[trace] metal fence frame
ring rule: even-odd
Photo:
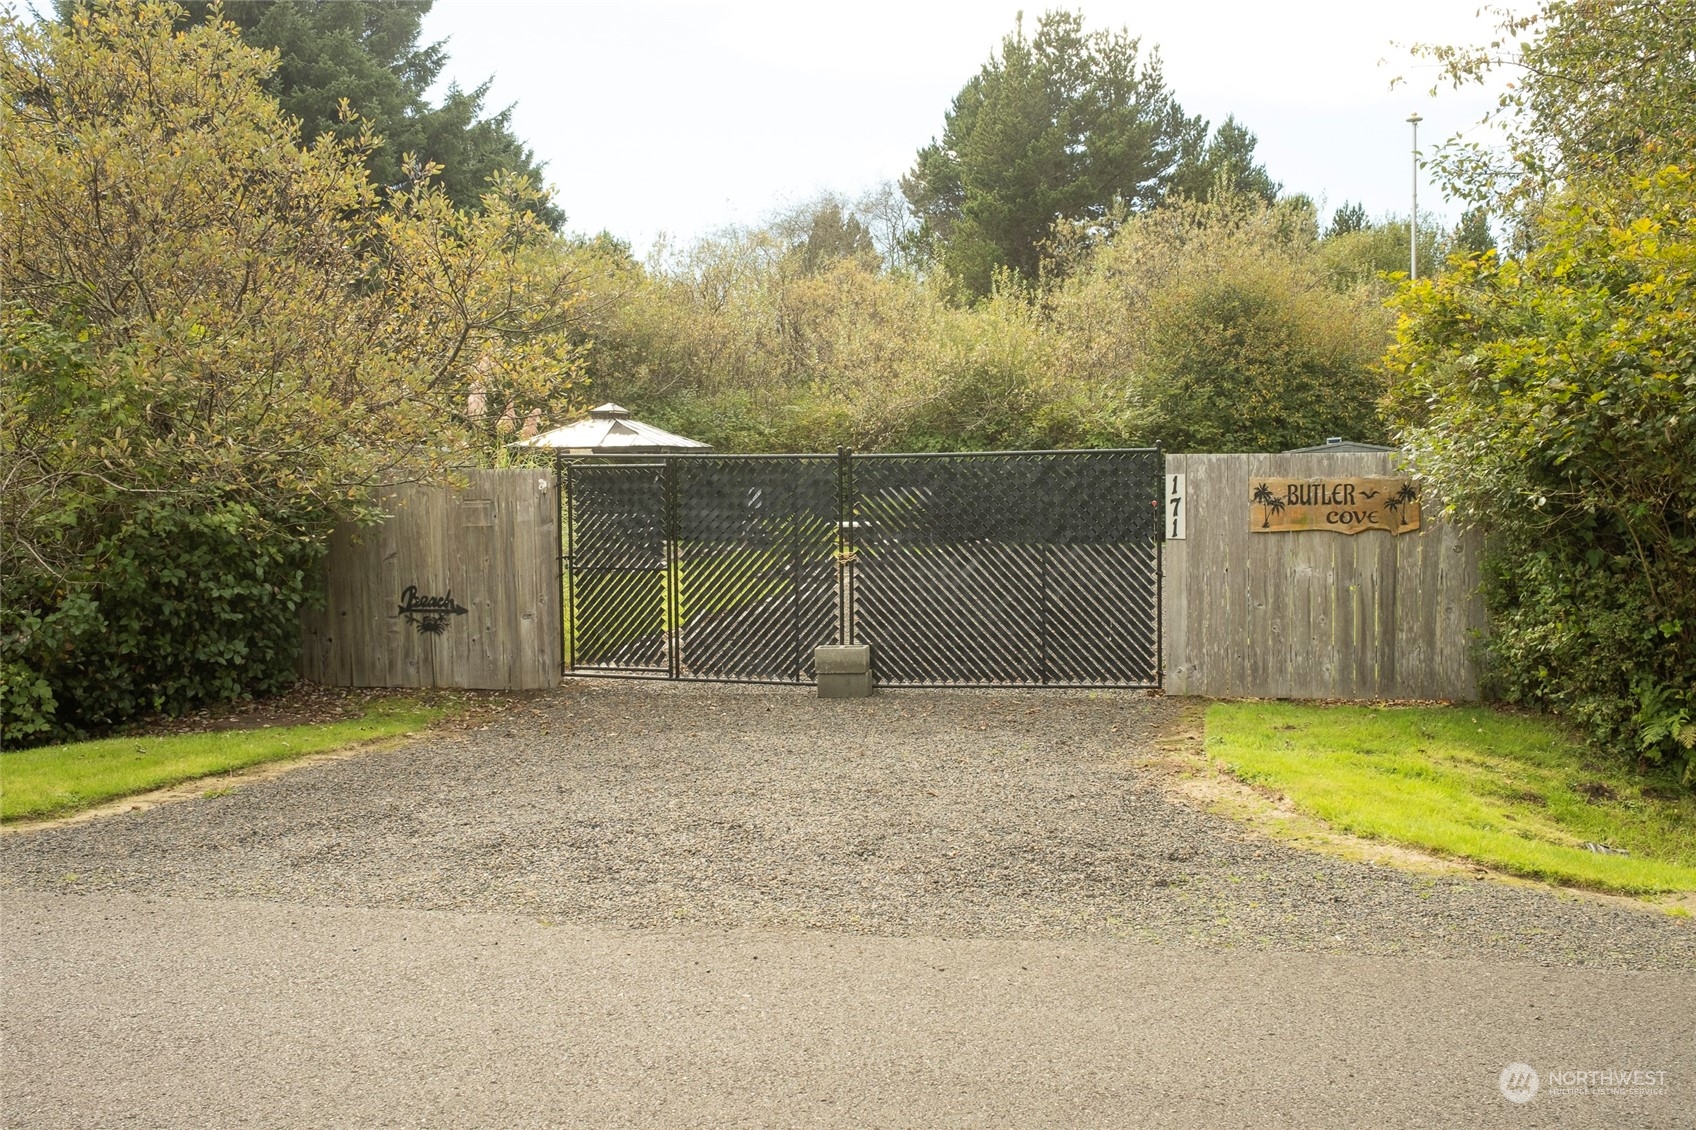
[[[832,478],[838,478],[839,453],[721,454],[707,452],[634,455],[578,456],[562,453],[555,461],[562,509],[558,569],[562,597],[561,636],[562,673],[579,676],[737,682],[794,685],[811,681],[811,636],[801,630],[799,606],[802,596],[800,561],[792,559],[796,626],[793,674],[702,674],[690,669],[684,638],[692,625],[681,613],[686,594],[683,566],[691,559],[685,550],[684,517],[680,503],[679,469],[714,465],[811,464],[832,468]],[[667,619],[662,628],[666,661],[664,667],[622,667],[611,664],[579,664],[578,640],[577,557],[573,469],[577,467],[641,467],[661,467],[661,481],[666,500],[663,514],[665,554],[664,601]],[[841,496],[839,485],[823,520],[835,527],[829,552],[834,559],[839,550]],[[838,643],[842,632],[839,621],[819,643]],[[838,597],[830,601],[835,616],[841,615]]]
[[[852,453],[848,466],[847,509],[844,530],[847,553],[854,562],[845,586],[850,612],[845,642],[871,642],[858,636],[862,622],[863,588],[871,579],[861,577],[860,554],[868,547],[859,536],[867,492],[853,467],[900,461],[919,463],[930,461],[965,463],[994,460],[1046,461],[1055,463],[1147,459],[1149,513],[1141,520],[1152,555],[1146,578],[1149,588],[1144,613],[1149,617],[1145,677],[1079,679],[1049,676],[1045,658],[1040,679],[948,678],[891,679],[888,668],[873,676],[880,685],[1031,688],[1155,689],[1161,686],[1162,590],[1163,527],[1159,513],[1163,469],[1160,449],[1119,448],[1109,449],[900,453]],[[1040,615],[1048,615],[1047,593],[1038,595]],[[1044,579],[1050,545],[1045,543],[1039,552],[1044,562]],[[1049,639],[1046,621],[1038,631],[1044,647]]]
[[[943,679],[899,682],[904,686],[1015,687],[1092,687],[1119,689],[1152,689],[1161,686],[1162,590],[1164,527],[1158,516],[1161,453],[1156,449],[1094,449],[1086,450],[904,453],[860,453],[841,448],[836,452],[756,455],[701,453],[589,456],[560,453],[554,465],[562,516],[558,526],[557,580],[561,591],[560,643],[563,674],[582,676],[761,683],[793,685],[809,682],[810,647],[806,660],[797,662],[792,676],[699,674],[689,669],[684,653],[683,561],[678,481],[679,468],[709,464],[811,462],[833,466],[835,480],[833,558],[835,631],[829,640],[815,640],[797,626],[794,643],[798,652],[809,643],[859,643],[858,553],[865,547],[858,528],[861,511],[854,466],[861,460],[974,460],[996,458],[1145,457],[1156,461],[1150,514],[1152,664],[1148,678],[1069,680],[1016,681]],[[657,467],[664,499],[663,632],[666,663],[645,668],[578,664],[577,529],[572,471],[577,467],[621,467]],[[793,562],[797,609],[801,600],[801,561],[798,554]]]

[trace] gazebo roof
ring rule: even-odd
[[[632,418],[628,410],[614,403],[607,403],[592,409],[587,417],[512,445],[561,449],[577,454],[595,455],[628,453],[639,454],[710,449],[710,445],[674,434]]]
[[[1337,437],[1329,437],[1324,444],[1286,450],[1282,454],[1337,453],[1380,453],[1397,451],[1394,447],[1347,440]]]

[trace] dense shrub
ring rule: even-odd
[[[1395,377],[1394,403],[1417,466],[1462,513],[1492,530],[1487,596],[1493,619],[1487,652],[1496,689],[1507,698],[1563,711],[1605,744],[1656,761],[1690,758],[1696,743],[1696,318],[1696,185],[1688,168],[1671,167],[1624,185],[1591,183],[1545,211],[1538,225],[1539,245],[1521,261],[1477,258],[1435,282],[1422,282],[1401,300],[1402,319],[1388,364]]]
[[[1147,214],[1118,214],[1104,224],[1059,224],[1046,278],[1028,287],[1005,273],[989,297],[966,305],[953,300],[948,280],[885,269],[862,252],[829,257],[782,220],[767,228],[727,232],[642,268],[632,263],[599,274],[589,362],[598,398],[614,399],[673,430],[731,450],[909,449],[913,450],[1164,445],[1173,450],[1252,450],[1300,445],[1337,433],[1368,440],[1382,434],[1375,411],[1384,385],[1374,366],[1389,336],[1389,319],[1374,288],[1337,286],[1326,269],[1310,209],[1298,202],[1274,207],[1255,197],[1198,203],[1175,200]]]
[[[115,528],[92,544],[90,559],[70,578],[10,575],[0,588],[6,612],[0,615],[0,657],[5,681],[0,740],[9,745],[80,737],[148,712],[178,713],[209,701],[272,691],[293,680],[300,641],[299,608],[312,592],[320,541],[273,527],[251,506],[232,503],[191,510],[161,502],[124,516]]]

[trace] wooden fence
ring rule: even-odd
[[[1372,453],[1169,456],[1166,477],[1184,476],[1184,537],[1165,544],[1163,588],[1164,686],[1168,693],[1231,697],[1470,700],[1477,697],[1477,678],[1468,645],[1485,620],[1478,591],[1480,536],[1442,522],[1428,499],[1419,529],[1396,535],[1380,528],[1350,535],[1323,529],[1261,532],[1259,510],[1251,506],[1255,484],[1278,479],[1362,478],[1397,475],[1395,455]]]
[[[382,499],[392,518],[377,527],[340,529],[333,535],[326,565],[327,607],[303,615],[302,675],[321,684],[351,686],[529,689],[557,686],[560,675],[560,597],[557,570],[559,503],[551,470],[468,471],[465,490],[405,485],[388,491]]]
[[[1444,523],[1427,504],[1416,529],[1341,534],[1322,528],[1326,510],[1294,506],[1306,482],[1398,477],[1393,454],[1332,453],[1289,455],[1196,455],[1167,457],[1165,478],[1183,477],[1183,537],[1165,542],[1162,601],[1164,686],[1169,693],[1229,697],[1470,700],[1478,694],[1470,642],[1485,620],[1478,594],[1480,536]],[[327,560],[327,606],[303,616],[303,675],[328,685],[532,689],[556,686],[560,676],[561,596],[557,568],[560,509],[552,472],[540,470],[468,471],[465,489],[401,486],[384,495],[391,519],[375,528],[337,530]],[[1293,505],[1273,512],[1254,502],[1256,484],[1269,484]],[[1388,526],[1407,528],[1405,509]]]

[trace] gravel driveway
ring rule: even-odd
[[[1696,969],[1696,932],[1688,922],[1613,904],[1472,879],[1419,876],[1297,851],[1170,799],[1134,757],[1176,721],[1181,704],[1126,692],[913,691],[848,702],[818,701],[810,690],[586,681],[517,705],[498,723],[295,772],[226,793],[89,823],[6,836],[0,843],[0,870],[11,889],[245,898],[310,905],[504,912],[624,925],[806,927],[846,933],[970,937],[1128,936],[1161,943],[1490,958],[1642,969]]]

